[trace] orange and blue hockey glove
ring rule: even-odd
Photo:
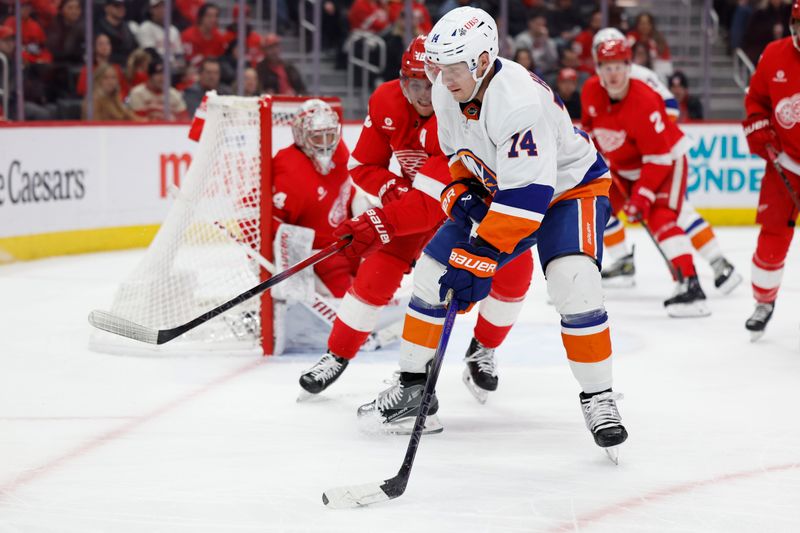
[[[445,187],[440,196],[440,200],[443,210],[448,217],[469,232],[472,228],[474,223],[479,223],[485,216],[490,208],[486,200],[489,194],[480,181],[474,178],[466,178],[454,181]]]
[[[457,302],[459,311],[468,311],[477,302],[487,297],[491,289],[493,277],[498,267],[500,252],[488,243],[477,237],[470,242],[464,241],[457,243],[450,253],[449,264],[445,272],[439,280],[440,286],[440,299],[444,300],[448,290],[452,289],[454,293],[454,298]]]

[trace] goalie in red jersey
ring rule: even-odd
[[[630,221],[646,223],[677,274],[677,285],[674,295],[663,302],[670,316],[706,316],[710,313],[705,302],[706,297],[698,281],[692,257],[692,246],[687,236],[677,223],[687,185],[687,158],[688,141],[676,125],[668,119],[663,99],[646,84],[630,77],[631,51],[625,40],[608,40],[597,47],[597,75],[587,80],[581,95],[583,124],[607,159],[614,179],[610,194],[613,213],[622,207]]]
[[[756,220],[761,226],[756,249],[752,261],[752,287],[757,309],[745,323],[753,341],[761,337],[772,315],[783,274],[784,264],[798,215],[800,190],[800,0],[794,0],[791,10],[790,21],[791,36],[771,42],[762,53],[745,97],[747,117],[743,125],[750,151],[767,160],[766,171],[762,181]],[[772,160],[774,159],[781,168],[789,183],[784,183]]]
[[[440,194],[451,179],[448,162],[439,148],[436,123],[431,102],[431,85],[424,72],[424,35],[412,41],[402,58],[400,79],[387,82],[378,87],[370,98],[368,116],[350,160],[350,171],[356,186],[379,199],[381,204],[342,224],[334,234],[340,236],[353,235],[353,243],[342,252],[349,258],[364,258],[354,282],[341,302],[328,342],[328,352],[299,378],[301,387],[309,393],[319,394],[339,378],[375,326],[381,309],[392,299],[401,282],[403,275],[409,273],[422,250],[445,218],[440,202]],[[520,256],[496,277],[491,296],[482,303],[474,337],[467,352],[464,379],[471,392],[481,401],[498,386],[494,352],[504,339],[518,315],[530,282],[533,266],[531,253]],[[462,209],[454,207],[450,216],[459,217],[466,225],[481,218],[488,208],[481,200]],[[400,166],[400,175],[389,170],[391,155],[396,157]]]

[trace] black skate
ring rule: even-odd
[[[770,320],[774,310],[774,302],[769,303],[758,303],[752,315],[746,322],[745,326],[751,333],[751,342],[755,342],[764,335],[766,326],[769,321]]]
[[[715,287],[725,294],[730,294],[736,286],[742,282],[742,276],[735,270],[734,266],[727,261],[724,257],[719,257],[710,263],[714,272],[714,281]]]
[[[703,317],[711,314],[706,302],[706,297],[702,289],[696,276],[691,276],[678,282],[672,297],[664,301],[664,305],[670,317]]]
[[[465,355],[464,360],[467,366],[462,375],[463,381],[472,395],[481,403],[485,403],[488,397],[488,393],[497,389],[498,383],[498,378],[496,370],[496,361],[494,356],[495,348],[485,348],[477,339],[473,338]]]
[[[603,287],[608,288],[627,288],[635,286],[635,272],[634,255],[635,247],[632,246],[631,253],[622,257],[601,271],[602,283]]]
[[[604,448],[608,457],[617,465],[619,461],[619,452],[617,447],[627,439],[628,435],[626,429],[621,423],[621,417],[616,405],[616,400],[623,398],[622,394],[615,393],[610,389],[596,393],[588,394],[581,392],[579,396],[582,410],[587,427],[592,434],[597,445]]]
[[[378,428],[384,432],[403,435],[411,434],[422,400],[428,374],[416,373],[396,372],[394,380],[388,382],[393,386],[381,392],[375,400],[359,407],[357,414],[362,423],[362,429],[371,432]],[[430,434],[443,432],[443,428],[436,414],[438,410],[438,399],[434,393],[427,417],[423,434]]]
[[[339,378],[346,368],[349,362],[348,359],[340,357],[328,352],[322,356],[318,362],[302,374],[299,380],[300,385],[306,393],[314,395],[318,394],[323,391]],[[301,395],[300,400],[306,399],[308,395]]]

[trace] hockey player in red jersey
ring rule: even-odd
[[[440,205],[440,193],[451,179],[448,164],[439,147],[436,124],[430,97],[431,85],[424,72],[424,35],[415,39],[403,55],[400,79],[382,84],[371,96],[368,115],[350,161],[350,170],[354,182],[366,192],[380,199],[381,207],[373,207],[361,215],[342,224],[335,235],[353,235],[353,242],[342,254],[352,258],[364,257],[354,282],[342,300],[328,343],[328,352],[300,377],[300,386],[312,395],[323,391],[339,377],[374,327],[379,313],[396,292],[404,274],[409,273],[425,245],[445,218]],[[530,253],[521,256],[496,283],[491,297],[481,309],[474,337],[466,356],[465,383],[479,400],[485,401],[486,393],[498,387],[494,352],[508,333],[520,310],[534,270]],[[488,209],[481,201],[472,206],[477,212],[460,214],[465,225],[470,217],[479,218]],[[401,171],[399,176],[388,169],[392,153],[397,157]]]
[[[337,240],[333,235],[333,230],[352,215],[350,204],[353,191],[347,167],[350,152],[341,140],[341,126],[338,115],[323,100],[313,99],[305,102],[295,118],[292,127],[294,144],[279,151],[273,158],[273,215],[277,223],[272,226],[276,232],[281,223],[305,227],[314,230],[313,249],[321,249]],[[314,272],[330,294],[336,298],[342,298],[351,284],[359,263],[337,254],[315,265]]]
[[[767,46],[760,58],[745,98],[747,117],[743,125],[750,151],[767,160],[766,171],[762,181],[756,220],[761,227],[752,264],[752,286],[756,304],[755,311],[746,322],[746,328],[751,331],[752,340],[760,339],[773,312],[784,269],[784,263],[793,234],[799,211],[794,199],[800,195],[800,0],[793,0],[790,23],[791,36],[774,41]],[[790,191],[772,164],[770,151],[775,156],[791,186]]]
[[[705,316],[710,314],[695,271],[689,239],[677,223],[687,184],[687,162],[685,154],[689,142],[674,123],[668,119],[662,98],[643,82],[630,77],[631,51],[625,40],[611,40],[600,44],[597,50],[598,75],[587,80],[581,95],[583,124],[609,162],[615,184],[611,191],[612,213],[622,208],[630,221],[646,223],[678,274],[677,286],[674,294],[663,303],[670,316]]]

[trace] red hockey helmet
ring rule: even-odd
[[[605,62],[620,61],[630,62],[632,58],[632,52],[630,47],[624,39],[615,39],[602,42],[596,47],[596,61],[598,65]]]
[[[800,28],[797,27],[800,25],[800,0],[794,0],[792,4],[790,18],[790,31],[793,39],[793,43],[796,49],[800,52]]]
[[[413,39],[402,56],[400,74],[403,77],[408,78],[427,79],[424,68],[425,50],[425,45],[426,35],[420,35]]]

